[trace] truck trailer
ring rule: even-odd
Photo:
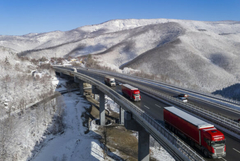
[[[189,139],[191,143],[192,146],[195,146],[201,150],[206,157],[216,158],[220,158],[226,156],[226,152],[225,137],[223,133],[218,130],[212,125],[189,114],[175,107],[171,106],[172,107],[165,107],[164,110],[164,118],[165,126],[176,133],[181,135],[185,138]]]
[[[122,91],[123,95],[129,98],[134,101],[139,101],[141,100],[140,91],[139,92],[138,88],[136,88],[128,84],[122,84]]]
[[[104,80],[105,84],[111,86],[116,86],[115,78],[108,76],[106,76]]]

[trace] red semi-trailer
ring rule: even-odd
[[[122,84],[122,91],[123,95],[130,98],[131,100],[135,101],[139,101],[141,100],[140,91],[139,92],[138,88],[136,88],[128,84]]]
[[[226,156],[226,152],[225,137],[223,133],[218,130],[212,125],[189,114],[175,107],[171,106],[172,107],[165,107],[164,110],[164,116],[165,126],[173,131],[178,134],[180,134],[191,141],[191,145],[193,145],[202,150],[204,154],[206,157],[219,158]]]

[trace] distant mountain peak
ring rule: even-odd
[[[160,77],[166,81],[178,83],[189,86],[205,88],[212,91],[239,82],[240,74],[240,52],[240,21],[200,21],[167,19],[114,19],[99,24],[84,26],[68,31],[56,31],[45,33],[33,33],[22,36],[0,36],[0,46],[11,48],[19,52],[19,55],[39,58],[43,56],[48,58],[55,57],[76,57],[91,54],[93,55],[104,63],[111,64],[117,67],[124,67],[138,69],[154,75]]]

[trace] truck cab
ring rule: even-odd
[[[111,78],[109,81],[110,86],[116,86],[116,83],[114,78]]]
[[[104,80],[105,84],[110,86],[113,87],[111,86],[116,86],[115,78],[107,76],[106,76]]]
[[[136,101],[140,101],[141,100],[140,91],[138,90],[134,90],[132,96],[132,100]]]
[[[201,138],[202,146],[206,148],[207,149],[202,149],[204,153],[205,156],[208,156],[214,158],[220,158],[226,156],[226,151],[225,138],[224,134],[215,128],[210,128],[208,129],[203,129],[201,130],[202,136]]]

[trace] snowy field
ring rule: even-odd
[[[99,126],[92,124],[88,133],[85,132],[89,130],[84,125],[85,118],[81,116],[87,111],[85,110],[91,106],[82,96],[76,94],[80,92],[74,92],[61,96],[63,101],[65,112],[64,116],[64,120],[65,128],[64,133],[53,136],[54,135],[49,135],[45,140],[41,149],[30,161],[41,161],[45,160],[52,161],[71,161],[86,160],[91,161],[100,160],[117,160],[108,156],[104,159],[104,151],[101,145],[102,145],[98,139],[100,135],[96,132]],[[175,160],[162,148],[155,148],[151,147],[151,156],[159,160],[170,161]],[[106,101],[108,105],[105,105],[111,110],[117,112],[119,111],[116,104],[108,97],[106,97]],[[55,83],[62,84],[64,84],[64,80],[60,79],[60,83],[59,83],[55,79]],[[118,156],[120,154],[114,154]],[[63,90],[63,88],[60,89]]]
[[[55,161],[66,160],[72,161],[83,160],[104,160],[103,155],[103,151],[100,146],[100,142],[96,139],[92,139],[98,135],[92,131],[87,134],[83,133],[88,130],[83,125],[83,118],[81,118],[83,112],[85,112],[85,108],[89,108],[90,104],[80,96],[76,95],[76,93],[70,93],[72,94],[67,94],[63,96],[65,107],[65,114],[64,118],[65,128],[64,133],[53,137],[51,136],[45,141],[47,142],[45,145],[35,158],[32,159],[32,161],[41,161],[46,160],[50,161],[51,160]]]

